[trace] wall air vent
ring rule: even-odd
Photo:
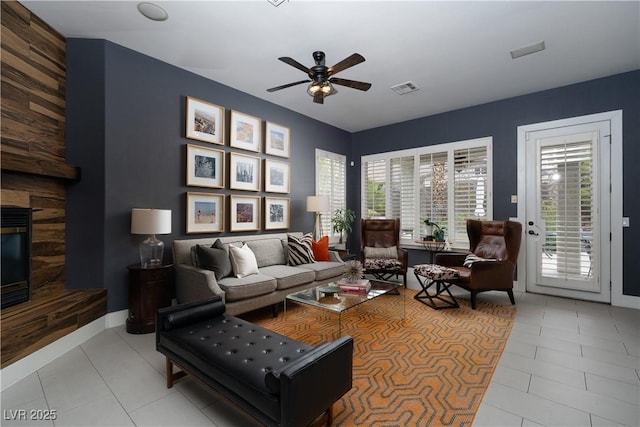
[[[418,91],[420,89],[413,82],[409,81],[407,81],[407,82],[395,85],[390,88],[396,93],[400,95],[403,95],[412,92]]]

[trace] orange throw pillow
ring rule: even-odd
[[[329,261],[329,236],[324,236],[318,240],[320,241],[312,241],[312,248],[315,260],[318,261]]]

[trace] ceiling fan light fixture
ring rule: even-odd
[[[331,84],[330,82],[326,81],[324,82],[313,82],[308,86],[307,92],[310,96],[315,97],[318,92],[322,92],[324,97],[337,93],[337,92]]]

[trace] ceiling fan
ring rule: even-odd
[[[308,68],[290,57],[280,57],[278,59],[306,73],[309,77],[309,79],[299,81],[267,89],[268,92],[273,92],[293,86],[305,83],[311,82],[307,90],[308,94],[313,97],[313,102],[323,104],[324,98],[338,92],[333,88],[332,84],[344,86],[364,91],[366,91],[371,87],[371,83],[357,81],[333,77],[337,73],[365,61],[364,57],[357,53],[353,54],[331,67],[325,66],[325,53],[321,51],[316,51],[312,53],[316,65]]]

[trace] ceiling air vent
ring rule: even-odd
[[[413,82],[409,81],[408,82],[402,83],[391,87],[391,89],[395,92],[400,95],[402,95],[419,90],[419,88]]]

